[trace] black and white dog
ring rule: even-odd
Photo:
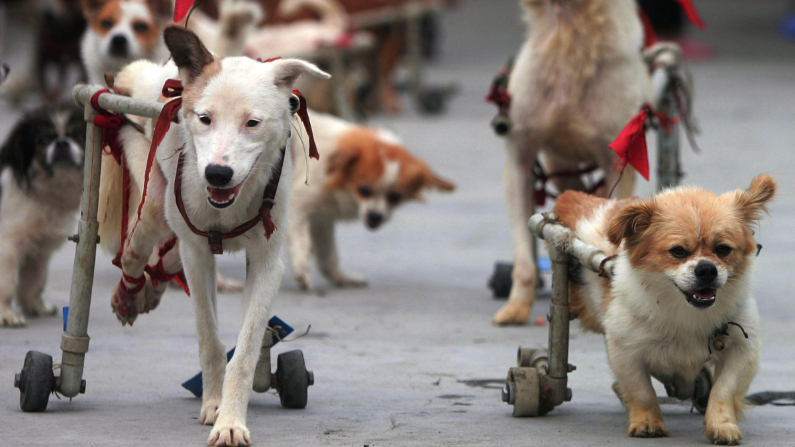
[[[66,240],[68,234],[74,230],[76,213],[79,205],[82,183],[82,169],[86,128],[81,109],[71,105],[43,107],[23,116],[14,128],[0,151],[0,183],[2,190],[0,201],[0,326],[17,328],[26,324],[25,317],[14,312],[11,307],[12,298],[16,296],[20,310],[27,316],[53,316],[57,311],[54,306],[43,301],[41,296],[46,282],[49,261],[52,255]]]

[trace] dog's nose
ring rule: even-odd
[[[216,187],[222,187],[228,184],[232,179],[234,172],[231,167],[214,164],[209,164],[205,170],[205,177],[210,184]]]
[[[71,161],[71,147],[68,141],[62,140],[58,140],[55,144],[54,149],[52,153],[50,163],[54,163],[60,161]]]
[[[704,262],[697,264],[694,271],[696,278],[702,282],[702,283],[709,284],[717,278],[718,272],[716,267],[714,264],[707,262]]]
[[[378,228],[384,221],[384,217],[381,213],[369,211],[366,217],[367,224],[369,228],[374,229]]]
[[[128,42],[126,37],[122,35],[116,35],[111,38],[110,44],[110,52],[113,56],[122,57],[126,57],[128,50]]]

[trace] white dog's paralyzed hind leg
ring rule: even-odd
[[[222,446],[231,445],[247,445],[251,443],[249,431],[246,426],[247,410],[256,364],[259,358],[261,345],[266,329],[269,314],[280,285],[284,267],[279,257],[278,242],[273,247],[275,240],[269,243],[262,237],[257,237],[256,248],[247,250],[247,277],[244,298],[243,320],[234,355],[227,367],[223,390],[223,397],[218,417],[208,439],[208,445]]]
[[[512,276],[513,283],[508,301],[494,316],[494,324],[522,324],[527,322],[535,299],[535,290],[537,282],[536,266],[532,251],[532,236],[527,227],[527,223],[532,213],[534,196],[534,183],[531,168],[535,160],[536,153],[518,155],[516,149],[512,148],[509,152],[503,176],[504,185],[511,230],[511,237],[514,255],[514,266]]]
[[[739,328],[733,327],[728,328],[732,336],[732,341],[722,353],[716,366],[715,382],[711,390],[704,420],[707,438],[720,445],[737,445],[743,437],[737,422],[742,419],[742,409],[744,397],[757,370],[759,362],[759,344],[758,333],[751,324],[745,324],[745,330],[751,330],[749,339],[745,339]]]
[[[197,330],[199,345],[199,353],[203,382],[202,406],[199,419],[200,424],[212,425],[215,421],[217,414],[217,410],[221,403],[223,381],[226,362],[225,349],[219,337],[218,332],[216,297],[216,267],[215,260],[205,239],[191,236],[189,241],[180,240],[179,250],[195,309]]]

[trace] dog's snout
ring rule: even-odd
[[[110,42],[110,52],[113,56],[122,57],[126,57],[128,52],[128,39],[123,35],[120,34],[113,36]]]
[[[205,170],[205,176],[207,180],[212,186],[221,187],[228,185],[235,173],[231,167],[214,164],[209,164]]]
[[[65,140],[58,140],[55,144],[54,148],[52,152],[50,163],[55,163],[59,161],[67,161],[71,160],[71,147],[69,142]]]
[[[703,283],[706,284],[712,283],[718,276],[718,272],[717,268],[714,264],[707,262],[701,262],[695,267],[694,272],[697,279]]]
[[[383,214],[376,212],[372,211],[368,212],[366,218],[368,228],[374,229],[378,228],[382,224],[384,220]]]

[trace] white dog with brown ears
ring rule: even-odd
[[[174,61],[163,66],[146,61],[136,62],[120,73],[117,82],[119,88],[134,98],[163,102],[162,89],[167,79],[179,78],[184,86],[179,124],[171,127],[158,147],[140,222],[132,212],[131,229],[121,257],[125,277],[116,292],[133,289],[137,284],[127,280],[144,277],[144,269],[156,243],[173,232],[178,238],[179,253],[195,307],[201,367],[203,374],[203,398],[199,422],[213,426],[207,445],[248,445],[252,442],[246,424],[247,407],[255,368],[272,303],[278,291],[284,268],[279,256],[287,231],[287,215],[293,170],[289,146],[293,114],[298,110],[298,99],[292,95],[293,84],[301,74],[325,79],[330,76],[305,61],[290,59],[261,63],[245,57],[217,58],[211,54],[193,32],[172,25],[164,31],[164,39]],[[224,347],[219,337],[216,312],[216,275],[214,254],[221,246],[224,251],[246,250],[248,263],[244,298],[243,321],[234,356],[227,366]],[[135,196],[140,198],[152,128],[151,123],[146,123],[146,136],[127,126],[121,134]],[[121,169],[103,172],[101,203],[119,187]],[[224,238],[246,222],[258,223],[236,237]],[[110,235],[118,228],[109,217],[120,209],[105,211]],[[265,203],[272,204],[269,218],[261,213]],[[172,259],[170,269],[179,268],[179,259]],[[148,294],[152,286],[147,278],[146,290]]]
[[[556,202],[555,213],[562,224],[574,231],[578,238],[601,249],[606,255],[617,255],[612,278],[607,280],[584,268],[570,285],[570,304],[585,329],[605,334],[608,358],[616,379],[615,389],[628,412],[628,435],[635,437],[660,437],[668,434],[650,377],[680,377],[691,384],[703,367],[714,368],[714,378],[704,418],[706,436],[717,445],[736,445],[743,437],[737,422],[741,419],[745,395],[758,368],[760,345],[759,316],[751,288],[753,262],[758,249],[752,228],[758,221],[775,193],[776,183],[768,174],[753,180],[749,188],[718,195],[692,187],[681,187],[665,191],[649,199],[608,200],[573,191],[562,193]]]
[[[535,261],[532,254],[532,239],[526,225],[532,212],[534,185],[533,166],[541,154],[548,173],[575,170],[583,163],[596,164],[604,173],[607,187],[598,193],[605,196],[616,182],[615,197],[626,198],[632,194],[635,170],[628,166],[622,177],[612,169],[616,155],[608,146],[630,120],[651,97],[651,86],[647,66],[642,56],[643,32],[635,0],[521,0],[530,31],[528,37],[517,58],[509,80],[511,132],[507,135],[508,155],[503,178],[509,215],[514,256],[513,285],[508,301],[494,316],[495,324],[522,324],[527,322],[534,302],[537,283]],[[551,180],[558,190],[585,190],[580,177],[558,177]]]

